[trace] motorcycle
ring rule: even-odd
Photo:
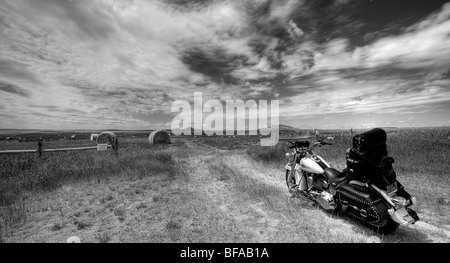
[[[352,166],[354,157],[355,149],[347,149],[347,167],[342,171],[333,168],[320,156],[312,151],[317,147],[332,145],[333,136],[319,139],[311,145],[309,140],[293,141],[289,140],[291,152],[286,154],[290,161],[285,165],[286,173],[286,182],[289,192],[295,196],[303,195],[319,204],[323,209],[337,213],[341,215],[347,214],[359,220],[381,234],[390,234],[396,231],[400,225],[414,224],[419,218],[411,206],[416,203],[416,198],[407,193],[404,187],[393,177],[388,185],[383,185],[379,179],[362,176],[358,178],[351,174],[357,169]],[[383,158],[389,163],[393,163],[393,157]],[[361,144],[361,136],[358,140]]]

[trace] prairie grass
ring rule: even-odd
[[[255,136],[244,136],[228,137],[224,137],[219,136],[215,137],[200,137],[195,139],[206,145],[217,148],[223,150],[240,150],[247,149],[248,147],[256,144],[259,143],[259,138]]]
[[[0,155],[0,241],[7,229],[18,225],[24,222],[27,216],[26,197],[32,195],[57,189],[65,185],[80,182],[99,182],[118,176],[130,178],[141,178],[157,175],[164,175],[170,180],[183,173],[179,163],[172,157],[172,151],[163,147],[155,147],[148,149],[136,149],[123,150],[116,154],[110,151],[104,152],[89,151],[81,152],[49,153],[44,155],[40,158],[33,154],[23,155]],[[119,220],[124,220],[126,215],[123,210],[118,209],[113,211]],[[75,224],[81,229],[88,227],[90,222],[78,221]],[[112,200],[113,196],[106,196],[99,201],[106,204]],[[53,227],[57,229],[58,225]]]
[[[227,162],[227,156],[244,150],[254,162],[245,162],[256,166],[260,162],[281,172],[286,161],[287,145],[281,142],[276,147],[259,147],[257,139],[244,137],[211,138],[196,138],[193,144],[201,146],[198,152],[194,147],[185,152],[183,140],[174,140],[171,146],[152,146],[142,139],[123,140],[118,155],[111,152],[86,151],[82,152],[48,153],[39,158],[34,154],[0,156],[0,242],[28,240],[33,223],[46,221],[46,227],[33,230],[34,236],[31,240],[57,242],[63,241],[74,232],[84,236],[85,242],[246,242],[254,238],[237,221],[227,215],[197,189],[196,177],[205,172],[221,185],[227,185],[227,191],[233,192],[242,203],[259,204],[267,216],[267,222],[273,220],[279,223],[272,242],[367,242],[368,236],[357,226],[351,224],[342,224],[331,215],[304,201],[290,198],[285,189],[251,176],[239,167]],[[389,155],[395,158],[394,168],[400,181],[411,194],[418,197],[417,209],[419,216],[448,226],[450,178],[446,173],[449,169],[450,147],[449,129],[442,129],[417,129],[393,130],[388,133]],[[343,170],[345,166],[345,150],[351,146],[352,134],[335,131],[321,134],[335,136],[334,145],[314,150],[333,166]],[[210,149],[214,152],[206,166],[197,166],[196,155],[204,157],[205,149]],[[22,226],[27,229],[18,236],[10,236],[11,229]],[[65,146],[63,141],[53,142],[56,148]],[[18,149],[12,144],[8,144],[8,149]],[[19,145],[27,150],[32,148]],[[2,146],[11,142],[2,142]]]
[[[111,236],[108,233],[104,232],[100,232],[102,233],[97,233],[97,235],[96,236],[99,243],[107,243],[111,240]]]
[[[269,147],[265,147],[257,145],[250,146],[247,150],[247,154],[251,157],[256,160],[260,160],[266,162],[276,164],[282,164],[282,162],[286,160],[285,153],[287,152],[287,148],[285,144],[281,142],[276,145],[277,146]]]

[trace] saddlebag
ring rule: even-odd
[[[350,214],[352,216],[357,218],[366,223],[376,224],[381,222],[385,219],[389,217],[388,211],[388,207],[383,201],[381,197],[376,193],[364,187],[361,182],[361,187],[357,185],[353,186],[349,183],[345,183],[337,189],[339,196],[339,200],[342,212]]]

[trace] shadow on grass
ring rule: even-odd
[[[397,231],[390,235],[380,235],[380,238],[383,243],[433,243],[433,239],[432,241],[427,235],[420,231],[416,229],[405,227],[400,226],[397,230]]]
[[[358,233],[371,236],[375,236],[379,238],[382,243],[433,243],[433,241],[425,234],[419,230],[411,228],[407,226],[400,226],[394,233],[387,235],[377,233],[373,226],[368,225],[363,223],[356,218],[349,215],[339,215],[332,211],[327,211],[321,208],[320,208],[325,214],[331,218],[336,219],[341,219],[347,224],[351,225],[353,230]]]

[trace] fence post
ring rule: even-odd
[[[113,148],[116,153],[117,154],[119,146],[118,144],[119,144],[118,138],[114,138],[114,141]]]
[[[41,157],[42,155],[42,150],[43,144],[42,140],[39,140],[38,143],[37,153],[38,157]]]

